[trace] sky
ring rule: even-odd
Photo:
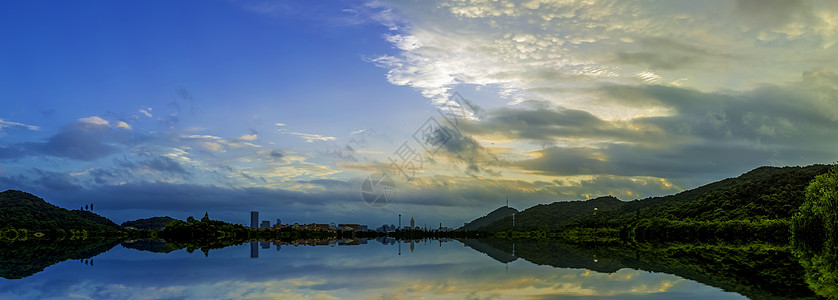
[[[397,224],[399,214],[423,227],[456,227],[507,203],[521,210],[538,204],[613,195],[625,201],[670,194],[741,174],[760,166],[787,166],[836,163],[838,153],[838,2],[742,0],[738,1],[309,1],[232,0],[228,1],[3,1],[0,9],[0,190],[20,189],[71,210],[93,202],[95,211],[118,222],[166,214],[178,218],[208,214],[212,218],[248,225],[251,209],[272,222]]]

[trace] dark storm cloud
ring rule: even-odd
[[[449,127],[439,127],[430,135],[426,138],[428,143],[432,145],[440,145],[442,151],[435,153],[465,164],[465,173],[472,176],[482,175],[495,176],[500,176],[499,172],[488,167],[493,166],[497,166],[502,164],[495,154],[471,137]]]
[[[111,129],[106,126],[79,121],[68,125],[64,126],[59,133],[51,137],[44,144],[29,144],[33,148],[40,148],[41,153],[49,155],[87,161],[94,160],[114,153],[118,151],[117,147],[111,143],[113,136]]]
[[[22,150],[17,146],[4,147],[0,146],[0,160],[7,159],[13,159],[22,157],[26,155],[25,151]]]
[[[697,59],[694,57],[683,55],[662,55],[656,52],[617,52],[615,55],[615,60],[622,64],[631,64],[645,66],[650,68],[667,70],[674,69],[694,63]]]
[[[744,22],[752,26],[760,28],[772,28],[784,25],[794,20],[795,15],[803,14],[811,11],[811,7],[808,7],[803,1],[797,0],[737,0],[736,13],[743,17]]]
[[[142,162],[142,164],[154,170],[162,172],[181,174],[189,174],[179,163],[168,157],[163,156],[159,156],[155,158],[147,161]]]
[[[34,168],[25,174],[17,174],[6,176],[0,176],[0,190],[13,189],[17,189],[36,192],[41,191],[51,191],[64,192],[81,190],[82,188],[77,180],[72,175],[44,170],[38,168]]]
[[[628,129],[625,122],[610,122],[602,120],[585,111],[560,108],[538,103],[530,103],[533,107],[522,109],[502,108],[487,113],[487,118],[477,122],[464,122],[461,127],[465,133],[476,135],[499,135],[518,140],[525,140],[544,145],[551,145],[560,140],[569,139],[590,139],[614,142],[649,142],[661,139],[661,132],[655,128],[648,128],[644,130]]]
[[[173,211],[184,211],[207,210],[214,211],[247,210],[281,206],[286,207],[302,205],[310,207],[322,206],[339,202],[347,197],[337,197],[333,195],[317,195],[288,190],[261,188],[231,188],[193,184],[175,184],[160,182],[146,182],[103,186],[95,189],[88,189],[62,197],[67,200],[97,199],[101,202],[100,209],[127,209]],[[351,201],[361,201],[356,198]]]
[[[272,150],[269,155],[274,158],[280,158],[284,157],[284,154],[277,150]]]
[[[838,123],[838,75],[820,70],[804,73],[800,82],[786,86],[766,85],[744,92],[704,92],[671,86],[652,85],[646,86],[627,86],[609,85],[600,87],[598,94],[604,99],[640,107],[664,107],[672,110],[673,114],[667,116],[641,117],[626,121],[606,121],[584,112],[539,105],[526,109],[499,109],[488,113],[489,118],[463,126],[464,131],[473,134],[494,134],[548,146],[537,152],[538,158],[514,162],[513,166],[547,175],[583,175],[608,174],[624,176],[699,177],[731,175],[763,165],[775,165],[829,163],[836,160]],[[592,142],[582,146],[559,146],[558,141],[588,140]]]
[[[91,161],[119,152],[122,146],[141,143],[147,137],[125,130],[111,128],[107,125],[93,123],[80,120],[62,127],[58,133],[50,137],[45,142],[33,142],[10,145],[6,147],[0,147],[0,159],[11,159],[29,156],[44,155],[67,158],[84,161]]]
[[[630,44],[637,48],[636,50],[615,52],[613,62],[621,64],[630,64],[643,66],[649,68],[663,70],[673,70],[691,66],[700,62],[719,59],[728,59],[739,58],[734,55],[713,50],[697,45],[689,44],[672,39],[660,37],[643,37],[637,39],[636,43]]]
[[[666,178],[705,177],[716,178],[720,175],[729,174],[737,174],[768,163],[773,156],[771,151],[759,149],[745,143],[694,143],[696,144],[677,145],[670,148],[650,149],[637,145],[621,144],[611,144],[601,148],[582,148],[550,147],[536,152],[542,157],[516,162],[514,166],[540,174],[562,176],[608,174],[622,176],[652,176]]]

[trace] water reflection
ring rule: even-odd
[[[33,252],[15,265],[13,257],[3,254],[0,299],[64,299],[68,298],[119,299],[173,298],[178,299],[330,299],[391,299],[395,298],[476,299],[516,299],[520,298],[547,299],[574,297],[653,298],[730,298],[813,297],[803,281],[803,271],[790,252],[758,245],[742,246],[660,245],[653,249],[618,247],[584,247],[544,241],[470,240],[414,240],[398,241],[388,237],[372,240],[296,241],[256,241],[212,251],[208,256],[169,248],[164,241],[124,241],[119,248],[112,242],[93,247],[83,255],[52,256],[71,260],[56,263],[55,258],[37,264],[35,248],[19,249],[16,253]],[[25,263],[44,267],[53,264],[40,274],[32,268],[10,272]]]

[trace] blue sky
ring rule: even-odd
[[[829,1],[738,1],[703,3],[670,0],[653,5],[632,1],[335,1],[311,3],[307,1],[189,1],[99,2],[17,1],[0,3],[0,104],[0,189],[22,189],[70,209],[93,201],[101,214],[120,221],[165,214],[180,218],[205,213],[233,222],[247,223],[250,209],[261,210],[264,217],[292,222],[396,223],[396,214],[415,216],[420,224],[458,225],[500,206],[508,195],[514,207],[608,195],[626,200],[668,194],[739,174],[763,165],[801,165],[836,162],[838,120],[836,58],[838,7]],[[369,207],[360,196],[361,184],[368,175],[386,173],[394,178],[398,193],[386,207]],[[439,138],[431,150],[414,137],[430,118],[440,126],[426,136]],[[408,174],[391,167],[406,152],[419,159]]]

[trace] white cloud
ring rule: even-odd
[[[109,126],[109,122],[97,116],[90,116],[92,117],[82,118],[77,121],[84,123],[85,123],[102,126]]]
[[[316,140],[323,141],[335,140],[336,138],[335,137],[325,136],[318,134],[310,134],[306,133],[292,132],[280,131],[280,132],[299,136],[303,138],[308,142],[312,142]]]
[[[276,123],[273,125],[278,126],[287,126],[287,124],[281,123]]]
[[[128,129],[126,130],[131,130],[132,128],[130,125],[123,121],[118,121],[117,123],[117,127],[119,128]]]
[[[25,124],[16,122],[6,121],[4,119],[0,118],[0,130],[2,130],[5,128],[18,127],[33,131],[41,129],[38,126],[30,125]]]
[[[690,78],[676,81],[679,86],[707,91],[725,89],[748,90],[763,82],[787,82],[795,79],[801,71],[817,68],[838,68],[838,61],[829,58],[838,56],[838,49],[831,47],[838,35],[829,29],[838,28],[838,8],[827,1],[815,1],[813,7],[779,2],[758,11],[742,11],[735,2],[699,3],[692,1],[666,1],[651,5],[642,1],[531,1],[524,3],[513,1],[450,1],[425,2],[391,2],[385,3],[408,23],[385,37],[400,52],[371,59],[376,64],[388,70],[387,78],[393,84],[413,87],[440,106],[455,87],[464,84],[496,87],[499,95],[515,104],[527,100],[549,101],[566,108],[584,110],[608,120],[625,120],[655,109],[618,102],[608,102],[580,91],[603,84],[637,84],[639,78],[643,83],[659,84],[663,78]],[[793,6],[788,12],[775,8]],[[766,14],[777,18],[764,21]]]
[[[138,111],[147,117],[151,118],[154,116],[151,113],[152,109],[151,108],[147,108],[145,109],[141,109]]]
[[[258,134],[251,134],[247,135],[244,135],[238,138],[238,140],[243,141],[252,141],[258,139]]]

